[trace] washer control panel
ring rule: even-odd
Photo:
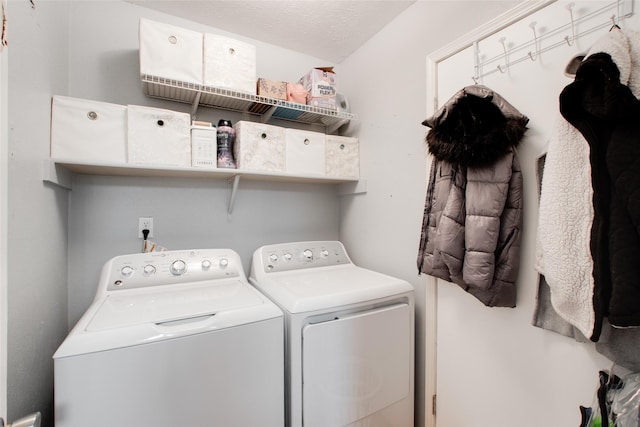
[[[257,253],[258,257],[254,257],[254,263],[259,261],[266,273],[274,272],[339,265],[350,264],[351,262],[342,243],[338,241],[315,241],[311,242],[298,242],[265,246],[259,249]]]
[[[246,280],[239,256],[235,251],[224,249],[199,249],[143,253],[118,256],[108,261],[103,268],[101,280],[101,284],[107,291],[167,285],[188,282],[197,282],[236,277]]]

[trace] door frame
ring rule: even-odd
[[[7,412],[7,310],[7,263],[8,229],[7,225],[8,203],[8,136],[7,115],[8,95],[7,50],[0,43],[0,417],[6,420]]]
[[[7,224],[8,216],[8,117],[7,111],[8,101],[8,51],[4,44],[5,39],[4,24],[6,20],[7,7],[4,0],[0,0],[0,417],[5,420],[7,416],[7,327],[8,320],[7,287],[8,228]]]
[[[427,118],[435,113],[440,105],[438,94],[438,67],[439,63],[472,46],[476,43],[504,29],[518,21],[557,1],[558,0],[537,0],[522,2],[499,16],[428,55],[426,59],[427,98],[426,102]],[[438,299],[438,281],[435,277],[427,276],[425,280],[425,379],[425,427],[437,427],[437,337],[438,325],[437,321]],[[470,75],[470,84],[473,82]],[[430,165],[429,158],[426,163]]]

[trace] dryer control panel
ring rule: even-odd
[[[108,261],[103,268],[98,291],[115,291],[127,289],[167,285],[189,282],[198,282],[229,278],[238,278],[246,280],[239,256],[236,252],[226,249],[199,249],[197,250],[181,250],[145,253],[140,253],[118,256]]]
[[[308,242],[297,242],[264,246],[257,250],[254,255],[252,268],[260,268],[267,272],[275,272],[340,265],[351,264],[351,262],[342,243],[338,241],[312,241]]]

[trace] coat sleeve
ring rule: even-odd
[[[523,218],[523,177],[517,154],[514,151],[511,166],[511,177],[506,202],[500,220],[501,228],[495,255],[495,268],[493,285],[496,290],[496,298],[494,302],[498,304],[497,298],[501,299],[500,306],[515,305],[516,289],[516,282],[519,271],[520,261],[520,252]]]
[[[446,274],[440,274],[439,277],[464,286],[462,270],[464,256],[465,204],[466,168],[448,165],[447,174],[440,178],[448,180],[448,186],[440,185],[442,191],[439,198],[444,201],[434,241],[435,252],[433,266],[436,271],[446,272]]]
[[[507,200],[512,173],[513,152],[509,152],[490,167],[469,168],[467,172],[466,204],[465,251],[463,270],[464,281],[467,285],[484,290],[488,289],[493,285],[496,266],[496,256],[501,233],[501,219]]]

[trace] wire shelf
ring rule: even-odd
[[[267,121],[271,117],[308,124],[319,124],[330,128],[341,125],[348,121],[358,119],[355,114],[280,100],[227,89],[207,86],[168,79],[162,77],[147,75],[141,75],[144,94],[151,97],[192,104],[195,111],[199,105],[262,116],[266,117]]]

